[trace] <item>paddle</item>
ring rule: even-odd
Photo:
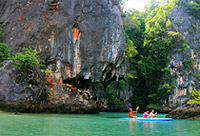
[[[138,111],[139,107],[140,106],[137,106],[136,111]],[[136,114],[137,114],[137,113],[136,112]]]
[[[140,106],[137,106],[136,111],[138,111],[139,107]]]

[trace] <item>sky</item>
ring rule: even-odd
[[[144,11],[144,7],[148,2],[150,0],[128,0],[125,4],[124,9],[125,7],[125,11],[126,10],[134,8],[141,11]]]

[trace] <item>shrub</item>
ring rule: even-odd
[[[120,104],[120,100],[116,98],[115,94],[115,90],[113,88],[112,90],[110,86],[111,85],[107,86],[108,92],[107,92],[109,96],[108,104],[110,105],[113,104]]]
[[[21,70],[25,71],[34,67],[38,66],[40,63],[39,57],[41,56],[38,56],[38,54],[39,52],[36,51],[31,49],[32,48],[27,49],[25,50],[25,54],[21,53],[17,53],[12,57],[10,58],[15,62],[13,66],[13,67],[17,69],[21,69]]]
[[[196,89],[192,90],[191,94],[192,98],[193,99],[188,99],[190,100],[186,103],[191,104],[196,104],[194,103],[199,104],[200,104],[200,89],[198,92]]]
[[[10,57],[10,52],[7,45],[3,43],[0,43],[0,62],[6,60]]]
[[[96,89],[104,90],[104,88],[103,84],[99,82],[96,82],[92,84],[93,88]]]
[[[33,83],[37,83],[43,81],[43,78],[41,70],[42,62],[40,59],[39,52],[35,51],[37,50],[33,50],[30,48],[28,49],[26,49],[24,54],[22,53],[17,53],[10,59],[14,61],[13,67],[22,71],[20,75],[18,76],[19,82],[21,81],[25,81]]]
[[[155,104],[151,104],[153,103],[150,104],[146,107],[149,109],[153,109],[160,110],[161,108],[161,107]]]
[[[186,68],[187,68],[191,67],[196,60],[194,59],[185,59],[183,63],[185,67]]]

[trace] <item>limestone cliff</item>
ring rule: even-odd
[[[168,65],[170,75],[173,87],[173,92],[165,102],[165,108],[167,108],[163,110],[172,110],[178,108],[195,107],[197,108],[197,105],[191,105],[187,104],[188,99],[191,95],[190,94],[193,89],[199,89],[199,76],[198,76],[200,68],[200,56],[199,52],[200,38],[200,18],[191,13],[191,8],[190,10],[189,4],[192,0],[179,0],[174,7],[170,15],[170,18],[172,22],[173,29],[174,32],[179,33],[179,37],[180,35],[182,40],[183,38],[182,44],[175,44],[175,48],[171,51],[170,56],[169,54],[170,61]],[[199,2],[199,1],[194,0],[192,1],[200,3]],[[178,38],[177,41],[178,43]]]
[[[96,87],[99,83],[105,86],[109,85],[112,81],[117,81],[125,77],[124,54],[124,40],[123,26],[118,5],[116,0],[0,0],[0,26],[3,28],[4,36],[3,42],[7,44],[10,50],[12,55],[18,52],[22,52],[29,46],[41,52],[41,56],[45,61],[48,67],[47,69],[52,71],[51,74],[46,75],[47,86],[47,90],[51,92],[51,96],[48,97],[48,102],[42,105],[39,110],[43,111],[46,107],[49,111],[58,112],[95,112],[107,105],[105,90],[103,91]],[[9,72],[2,70],[1,75],[6,73],[8,74],[3,76],[8,79],[1,77],[0,100],[3,106],[9,105],[12,107],[23,105],[27,105],[22,107],[32,108],[27,103],[36,97],[39,90],[38,86],[23,83],[19,84],[13,81],[12,73],[13,73],[10,62],[5,62],[3,67],[10,67]],[[120,97],[126,102],[129,92],[124,92]]]

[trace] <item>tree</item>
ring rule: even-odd
[[[132,96],[130,100],[131,104],[140,104],[145,109],[147,105],[152,106],[159,108],[158,104],[160,99],[165,97],[171,93],[171,87],[169,83],[166,83],[160,87],[162,77],[163,77],[164,73],[163,69],[165,69],[168,61],[168,54],[170,50],[171,50],[173,46],[172,37],[177,37],[177,34],[169,36],[168,28],[170,27],[170,20],[169,15],[171,11],[175,1],[164,0],[162,6],[160,2],[151,0],[149,6],[146,6],[147,12],[141,12],[133,9],[126,12],[124,17],[123,15],[123,21],[125,30],[126,40],[126,54],[131,54],[130,47],[129,45],[134,45],[137,50],[136,56],[134,51],[132,55],[125,55],[128,57],[130,69],[127,74],[127,76],[129,79],[129,83],[132,85],[134,92],[133,91],[134,96]]]
[[[161,1],[155,0],[150,0],[148,4],[148,5],[145,6],[145,10],[149,13],[155,9],[160,7],[161,3]]]
[[[131,58],[137,55],[138,53],[135,46],[134,46],[132,41],[130,39],[125,45],[126,49],[125,47],[125,51],[126,57],[127,57]]]
[[[160,108],[158,104],[160,101],[160,99],[165,99],[171,92],[171,88],[172,82],[165,82],[161,84],[162,79],[165,74],[166,76],[166,65],[169,60],[168,55],[174,44],[178,42],[183,49],[185,46],[184,40],[180,34],[176,32],[169,31],[172,26],[169,15],[174,5],[176,0],[150,0],[149,4],[146,7],[146,11],[139,11],[134,9],[126,11],[122,11],[122,16],[126,41],[125,51],[128,62],[128,66],[127,75],[129,84],[133,89],[133,95],[130,99],[130,103],[134,105],[140,104],[141,108],[146,108],[147,104],[150,107]]]

